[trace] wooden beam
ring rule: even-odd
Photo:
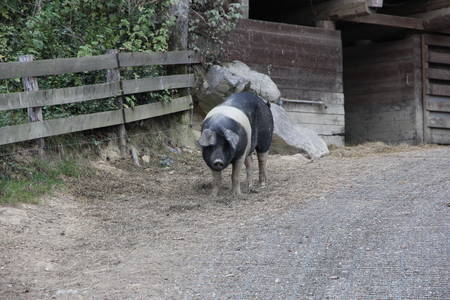
[[[437,11],[433,11],[427,14],[423,14],[422,17],[424,20],[424,26],[425,30],[430,31],[442,31],[440,30],[450,29],[450,6],[449,8],[441,9]]]
[[[286,18],[291,22],[299,22],[302,24],[309,24],[314,25],[317,21],[328,20],[339,20],[345,18],[352,18],[352,17],[369,15],[371,13],[366,0],[331,0],[320,3],[311,5],[299,12],[291,12]]]
[[[71,73],[109,69],[117,67],[117,61],[115,55],[100,55],[98,56],[89,56],[77,58],[46,59],[26,62],[22,62],[0,63],[0,79],[4,79],[22,77],[33,77],[51,75],[55,75],[67,73]]]
[[[128,67],[150,65],[164,65],[187,64],[192,64],[201,62],[200,56],[197,52],[189,50],[180,50],[182,51],[159,52],[155,52],[151,53],[141,52],[119,53],[118,56],[120,67]]]
[[[332,0],[313,6],[313,11],[316,19],[321,20],[325,20],[329,19],[334,20],[351,17],[369,15],[370,13],[366,0]]]
[[[192,109],[193,102],[191,96],[186,96],[174,99],[167,103],[159,102],[142,105],[137,106],[133,108],[126,108],[124,112],[125,118],[125,122],[127,123],[136,121],[155,117],[188,110]]]
[[[122,81],[123,94],[126,95],[130,94],[147,92],[179,88],[186,88],[194,86],[195,78],[193,74],[185,74],[183,75],[174,75],[164,76],[152,78],[148,78],[132,80],[126,80]]]
[[[372,14],[366,16],[358,17],[343,19],[342,21],[354,22],[357,23],[372,24],[386,26],[390,27],[410,29],[419,30],[424,30],[423,20],[416,18],[405,17],[399,16],[380,14]]]
[[[105,127],[122,124],[124,122],[122,110],[109,111],[75,116],[65,118],[55,119],[18,125],[3,127],[0,128],[0,145],[21,142],[39,138],[64,134]],[[187,96],[171,100],[169,103],[154,103],[146,105],[138,106],[134,109],[125,109],[126,122],[131,122],[138,120],[155,117],[191,109],[192,103],[190,96]]]
[[[91,100],[107,98],[121,95],[120,84],[119,82],[111,82],[113,83],[108,83],[65,88],[44,90],[26,92],[10,93],[6,93],[0,94],[0,111],[42,106],[49,106],[72,103],[82,102]]]
[[[20,125],[10,126],[0,128],[0,145],[20,142],[40,138],[58,135],[75,132],[104,127],[121,124],[123,121],[123,117],[121,109],[116,111],[110,111],[70,117],[30,123]]]

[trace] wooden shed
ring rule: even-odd
[[[411,143],[431,143],[450,144],[450,36],[444,36],[428,34],[414,34],[404,39],[392,42],[370,43],[346,49],[344,56],[344,82],[347,134],[347,142],[354,143],[369,141],[400,142]]]
[[[314,129],[330,144],[341,145],[346,141],[352,143],[371,141],[450,144],[450,0],[411,1],[391,0],[289,0],[272,1],[239,0],[245,7],[244,12],[249,19],[241,21],[230,37],[227,46],[227,58],[241,60],[257,70],[271,76],[281,90],[283,103],[290,116],[297,124]]]
[[[242,20],[231,35],[227,48],[227,60],[241,60],[255,70],[270,76],[280,89],[283,105],[292,120],[304,127],[313,129],[324,138],[327,143],[341,146],[344,141],[344,101],[342,71],[342,54],[341,37],[338,31],[312,27],[253,20]]]

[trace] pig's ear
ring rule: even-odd
[[[239,140],[239,136],[234,132],[228,129],[225,129],[224,132],[225,137],[227,141],[228,141],[232,148],[236,150]]]
[[[204,147],[211,146],[215,145],[217,141],[216,134],[215,132],[209,129],[204,129],[201,135],[201,136],[198,141],[197,140],[199,146]]]

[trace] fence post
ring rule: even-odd
[[[43,121],[42,107],[32,107],[27,109],[29,122],[36,122]],[[33,77],[22,77],[22,81],[24,89],[24,91],[37,91],[39,90],[37,78]],[[42,137],[36,140],[38,148],[38,152],[40,156],[44,156],[45,141]],[[23,55],[19,57],[19,62],[26,62],[35,60],[33,55]]]
[[[178,50],[188,50],[189,19],[190,0],[180,0],[173,3],[171,7],[171,15],[176,16],[176,21],[169,44],[169,51]],[[180,120],[182,124],[192,126],[193,116],[193,107],[190,111],[182,112]],[[181,65],[177,66],[171,66],[168,68],[169,74],[186,74],[188,71],[188,67],[185,65]],[[189,89],[187,92],[183,92],[179,93],[179,97],[188,94],[190,94]]]
[[[121,78],[120,77],[120,73],[118,55],[119,51],[115,49],[107,50],[107,54],[112,54],[116,55],[117,62],[118,67],[113,69],[107,69],[106,80],[108,82],[120,82]],[[125,157],[127,154],[127,147],[126,136],[127,136],[125,124],[125,118],[123,118],[123,124],[118,125],[119,147],[122,157]],[[119,110],[124,114],[123,97],[119,95],[116,99],[116,104]]]

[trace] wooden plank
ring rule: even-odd
[[[271,79],[275,82],[279,89],[289,88],[296,89],[308,89],[320,91],[342,93],[343,91],[342,75],[340,73],[334,74],[334,76],[328,80],[324,80],[321,76],[320,72],[317,72],[317,74],[312,73],[306,74],[302,78],[288,77],[280,77],[272,76]]]
[[[326,104],[344,104],[344,93],[336,93],[319,91],[299,89],[281,89],[282,97],[290,99],[298,99],[310,101],[320,101]]]
[[[13,126],[4,127],[0,128],[0,145],[1,145],[25,141],[33,139],[46,137],[81,131],[98,128],[106,127],[121,124],[123,120],[122,111],[118,110],[76,116],[66,118],[56,119]]]
[[[362,45],[349,47],[345,48],[343,59],[346,65],[346,69],[374,63],[381,63],[406,60],[410,61],[414,59],[414,47],[419,46],[419,42],[417,38],[413,37],[409,37],[400,41],[388,42],[372,43],[368,45]]]
[[[312,47],[314,47],[331,51],[336,47],[341,48],[340,39],[331,38],[325,38],[320,34],[309,35],[293,34],[282,32],[277,32],[261,31],[249,29],[244,30],[240,29],[236,29],[230,33],[229,37],[225,42],[226,48],[243,46],[246,47],[252,46],[267,47],[267,46],[274,47],[300,48],[306,51]]]
[[[151,118],[169,114],[192,109],[193,104],[191,96],[179,97],[181,98],[172,99],[169,103],[165,103],[159,102],[142,105],[137,106],[133,108],[127,108],[124,110],[126,123],[137,121],[139,120]]]
[[[126,80],[122,81],[122,87],[124,95],[130,94],[162,90],[178,88],[186,88],[194,86],[195,78],[193,74],[185,74],[181,75],[174,75],[151,78],[138,79],[134,80]]]
[[[346,80],[356,81],[360,84],[370,84],[374,85],[374,81],[378,80],[379,82],[386,81],[402,81],[406,84],[406,79],[405,75],[408,74],[412,75],[415,69],[415,65],[413,61],[405,61],[395,62],[389,61],[391,62],[385,62],[367,65],[362,65],[351,68],[347,68],[344,74]],[[353,87],[350,84],[349,88]]]
[[[379,91],[392,91],[410,89],[414,91],[414,73],[408,73],[403,76],[392,77],[396,79],[392,81],[382,79],[374,80],[372,84],[366,83],[358,85],[346,85],[343,92],[347,95],[363,95],[375,93]]]
[[[189,64],[193,64],[202,62],[198,52],[187,50],[181,51],[159,52],[148,53],[144,52],[119,53],[118,57],[120,66],[121,67],[129,67],[149,65],[166,65]]]
[[[286,111],[291,112],[315,113],[320,114],[332,114],[345,115],[344,106],[345,105],[339,104],[313,105],[309,104],[305,104],[291,103],[285,102],[282,106]]]
[[[430,143],[441,144],[446,145],[450,145],[450,131],[449,129],[445,129],[433,128],[430,131]]]
[[[356,23],[372,24],[386,26],[390,27],[410,29],[419,30],[424,30],[423,20],[416,18],[407,17],[391,15],[379,14],[378,13],[359,17],[345,19],[341,21],[355,22]]]
[[[305,124],[304,123],[308,124],[331,125],[345,125],[345,116],[340,114],[324,114],[296,112],[288,112],[289,118],[297,123]]]
[[[366,0],[331,0],[315,5],[312,9],[315,20],[329,20],[327,19],[336,20],[340,20],[344,18],[369,15],[370,13]]]
[[[450,85],[431,83],[429,85],[428,94],[434,95],[437,96],[450,96]]]
[[[324,29],[314,27],[298,25],[283,23],[262,21],[260,20],[251,20],[249,19],[245,20],[241,19],[236,26],[236,30],[248,31],[248,30],[261,32],[266,33],[286,34],[296,36],[296,37],[303,36],[301,37],[328,39],[339,41],[341,36],[339,31],[324,30]]]
[[[55,75],[67,73],[72,73],[90,71],[108,69],[117,67],[117,61],[114,55],[100,55],[98,56],[89,56],[77,58],[70,58],[52,59],[40,60],[29,62],[22,62],[0,63],[0,79],[23,77],[33,77],[51,75]]]
[[[429,127],[440,128],[445,128],[450,129],[450,115],[449,113],[439,112],[431,112],[429,116],[428,125]]]
[[[442,68],[430,67],[428,70],[428,77],[429,79],[446,80],[450,80],[450,67],[449,69],[445,68],[446,69]]]
[[[429,96],[428,96],[428,101],[427,109],[431,111],[446,112],[450,112],[450,97]]]
[[[431,63],[447,64],[450,65],[450,51],[446,52],[439,52],[435,50],[431,49],[430,48],[429,53],[428,61]]]
[[[277,48],[265,47],[254,47],[252,46],[247,48],[236,46],[234,48],[230,48],[227,50],[226,57],[227,60],[240,60],[248,64],[263,64],[284,67],[300,68],[304,67],[305,68],[329,70],[336,72],[342,72],[342,60],[340,56],[323,55],[319,50],[312,53],[302,53],[295,50],[286,50]]]
[[[320,135],[320,136],[325,142],[328,146],[333,145],[337,147],[341,147],[345,146],[345,138],[344,136],[336,135]]]
[[[425,43],[429,45],[446,47],[450,47],[450,38],[449,36],[433,35],[428,34],[424,36],[425,40]]]
[[[57,89],[44,90],[29,92],[23,92],[4,94],[0,94],[0,111],[17,109],[30,107],[45,106],[50,106],[62,104],[75,103],[92,100],[117,96],[121,95],[120,84],[119,82],[115,82],[111,83],[99,84]]]
[[[294,123],[306,128],[307,128],[315,131],[317,134],[322,135],[343,135],[345,131],[345,126],[343,125],[336,125],[316,124],[298,123]]]
[[[424,21],[424,26],[425,30],[430,31],[438,31],[450,28],[450,8],[448,8],[446,12],[442,11],[442,14],[429,18]]]

